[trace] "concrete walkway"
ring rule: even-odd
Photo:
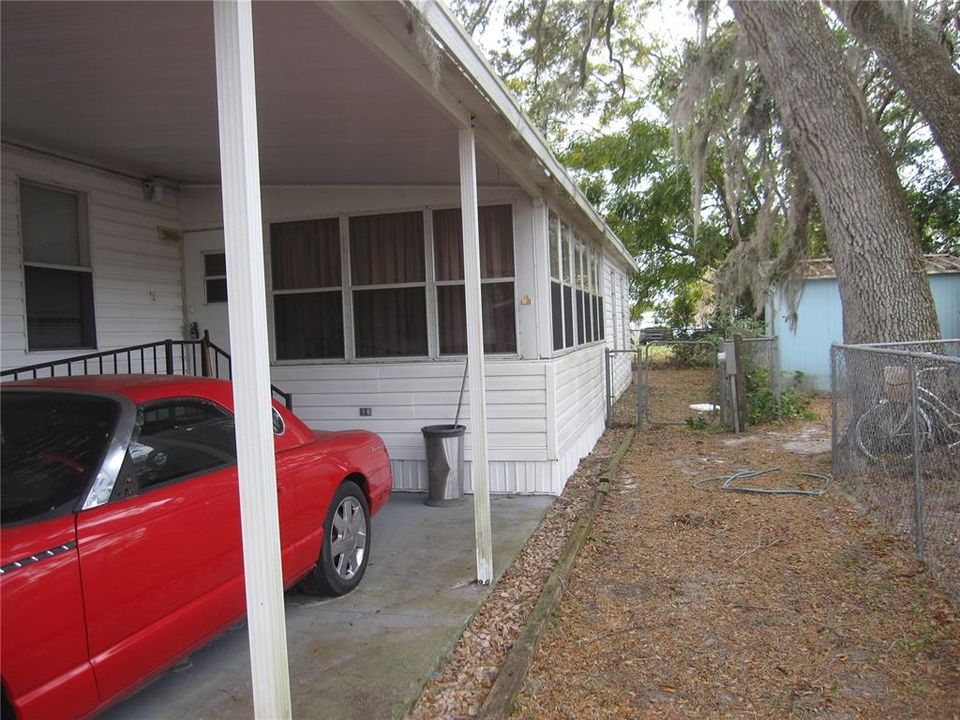
[[[403,713],[417,696],[424,681],[460,635],[465,624],[490,590],[473,584],[475,559],[472,497],[458,507],[434,508],[423,505],[424,495],[396,493],[372,523],[372,549],[369,567],[358,589],[343,598],[317,599],[294,590],[287,594],[286,609],[291,690],[294,718],[334,720],[391,718]],[[247,633],[244,623],[188,658],[135,695],[100,716],[114,720],[158,718],[228,720],[253,717]],[[500,576],[538,525],[553,498],[540,496],[492,497],[492,512],[495,576]]]

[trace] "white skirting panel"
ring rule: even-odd
[[[490,461],[489,466],[489,478],[491,492],[501,494],[559,494],[563,484],[555,479],[555,462],[545,461]],[[394,476],[393,491],[427,492],[428,487],[427,473],[425,460],[392,460],[392,467]],[[472,462],[465,462],[464,493],[472,493]]]
[[[594,418],[570,444],[555,465],[554,479],[555,483],[555,494],[562,492],[567,480],[576,470],[582,458],[590,453],[605,430],[605,419],[601,416]]]

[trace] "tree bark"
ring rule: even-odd
[[[910,27],[905,27],[876,0],[826,0],[826,4],[862,44],[873,49],[929,126],[934,140],[940,148],[956,182],[960,185],[960,79],[945,48],[940,45],[932,28],[919,17],[914,17]],[[912,12],[908,7],[904,12]]]
[[[905,196],[880,132],[826,22],[818,4],[801,0],[768,1],[732,0],[730,4],[772,92],[784,126],[804,166],[822,214],[838,280],[843,312],[843,335],[846,342],[876,342],[939,338],[939,326],[918,240],[907,206]]]

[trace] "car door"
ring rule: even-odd
[[[179,398],[145,405],[113,501],[79,514],[77,525],[91,661],[104,699],[110,699],[139,682],[236,618],[243,610],[240,529],[232,416],[215,404],[194,398]]]
[[[24,527],[5,529],[2,534],[0,593],[3,608],[0,617],[0,673],[13,702],[23,716],[58,718],[91,711],[98,703],[97,687],[88,661],[74,520],[73,514]]]
[[[88,714],[99,702],[98,691],[88,657],[76,531],[76,509],[105,456],[120,413],[119,405],[109,398],[45,391],[20,392],[5,389],[2,395],[2,432],[0,514],[0,663],[4,692],[20,717],[63,718]]]
[[[143,405],[140,429],[128,453],[128,469],[118,486],[131,494],[80,515],[78,531],[91,659],[103,697],[108,700],[157,671],[234,621],[244,611],[243,570],[233,417],[219,405],[196,398],[180,398]],[[281,493],[281,504],[295,501],[291,494]]]

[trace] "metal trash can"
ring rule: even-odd
[[[421,428],[425,443],[428,480],[428,497],[424,504],[440,507],[457,504],[463,500],[464,456],[464,443],[465,425],[434,425]]]

